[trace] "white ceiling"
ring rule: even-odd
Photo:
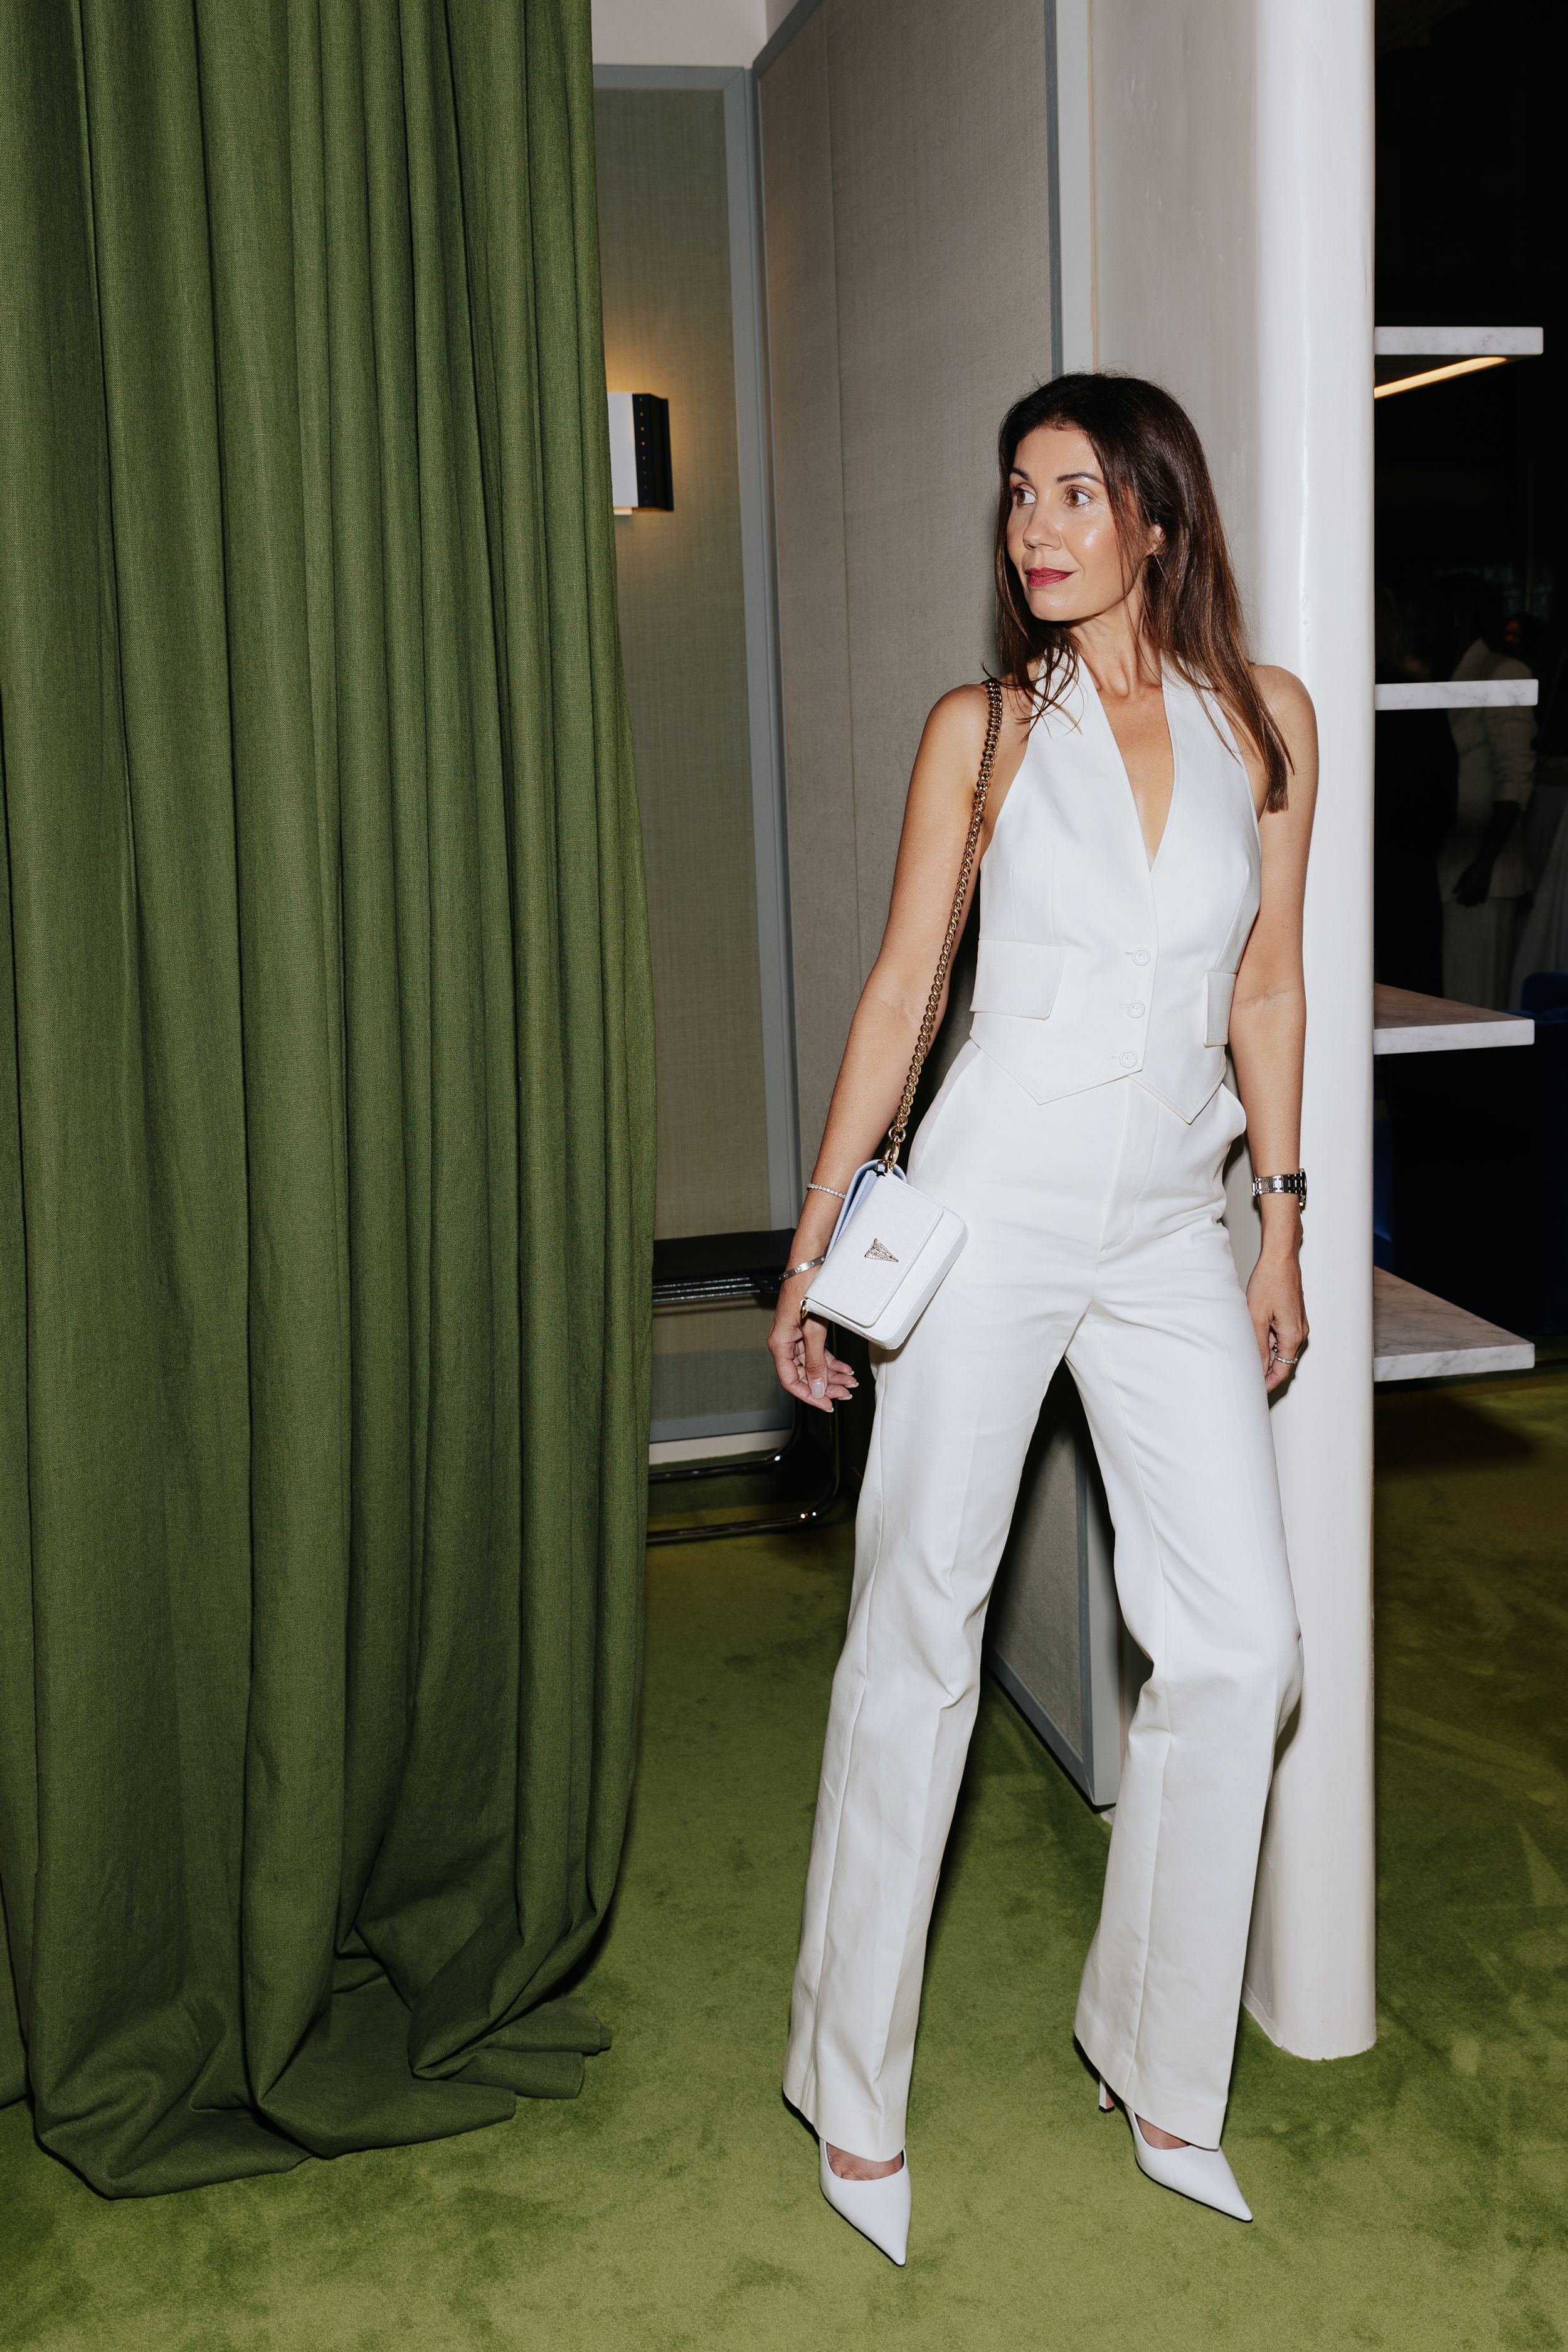
[[[592,0],[593,54],[596,64],[748,66],[789,13],[795,0]],[[1468,4],[1468,0],[1375,0],[1376,39],[1379,51],[1425,43],[1434,25]]]
[[[593,56],[596,64],[749,66],[789,12],[793,0],[592,0]]]

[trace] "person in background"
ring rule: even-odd
[[[1568,710],[1563,693],[1565,667],[1563,648],[1554,645],[1544,624],[1533,614],[1511,614],[1503,627],[1501,651],[1520,660],[1539,682],[1534,749],[1534,785],[1529,807],[1521,822],[1522,846],[1532,891],[1540,889],[1568,796]]]
[[[1456,817],[1458,758],[1445,714],[1437,710],[1378,711],[1375,722],[1375,977],[1380,982],[1434,996],[1443,994],[1443,909],[1437,875],[1437,854]],[[1413,683],[1432,677],[1433,665],[1415,649],[1418,625],[1407,601],[1385,583],[1377,587],[1375,604],[1376,677],[1380,683]]]
[[[1514,649],[1543,680],[1537,745],[1536,792],[1527,826],[1525,845],[1534,896],[1520,930],[1510,1003],[1521,1005],[1525,981],[1534,972],[1568,972],[1568,821],[1563,813],[1568,798],[1568,697],[1564,693],[1565,662],[1561,653],[1553,662],[1538,641],[1527,636]]]
[[[1521,820],[1533,787],[1535,720],[1531,709],[1521,707],[1454,709],[1449,719],[1458,761],[1457,816],[1437,861],[1443,900],[1443,994],[1458,1002],[1500,1009],[1509,1004],[1522,910],[1531,888]],[[1522,678],[1531,675],[1524,661],[1498,648],[1504,643],[1501,625],[1483,622],[1454,668],[1455,680]]]

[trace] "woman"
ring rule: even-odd
[[[1299,1646],[1266,1407],[1308,1337],[1298,1262],[1305,1181],[1297,1166],[1304,1012],[1300,925],[1317,768],[1312,706],[1295,677],[1245,660],[1237,594],[1202,446],[1178,404],[1149,383],[1088,373],[1061,378],[1019,401],[1002,424],[996,573],[1005,714],[979,845],[984,882],[972,1030],[915,1139],[910,1180],[965,1219],[968,1241],[903,1348],[882,1358],[846,1643],[832,1688],[784,2086],[820,2136],[823,2192],[846,2219],[902,2263],[910,2207],[904,2123],[928,1922],[977,1700],[983,1616],[1044,1390],[1064,1355],[1082,1393],[1116,1527],[1115,1572],[1124,1616],[1153,1665],[1130,1727],[1099,1927],[1084,1969],[1075,2033],[1101,2079],[1101,2105],[1124,2105],[1145,2173],[1243,2221],[1251,2217],[1220,2150],[1261,1823],[1278,1733],[1299,1692]],[[850,1180],[893,1119],[950,914],[990,707],[986,688],[959,688],[927,720],[910,787],[886,934],[855,1014],[770,1339],[782,1385],[825,1412],[854,1385],[803,1306]],[[1245,1125],[1261,1184],[1262,1251],[1243,1298],[1222,1223],[1221,1162]],[[1242,1100],[1223,1084],[1228,1041]]]

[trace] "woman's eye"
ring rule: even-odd
[[[1012,502],[1016,509],[1032,503],[1033,493],[1019,486],[1015,486],[1012,492]]]

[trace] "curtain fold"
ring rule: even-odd
[[[0,2097],[30,2095],[39,2139],[106,2194],[151,2193],[499,2120],[519,2095],[571,2096],[605,2033],[567,1986],[612,1895],[630,1790],[640,1648],[653,1190],[652,1018],[639,837],[618,653],[600,322],[588,0],[0,0]]]

